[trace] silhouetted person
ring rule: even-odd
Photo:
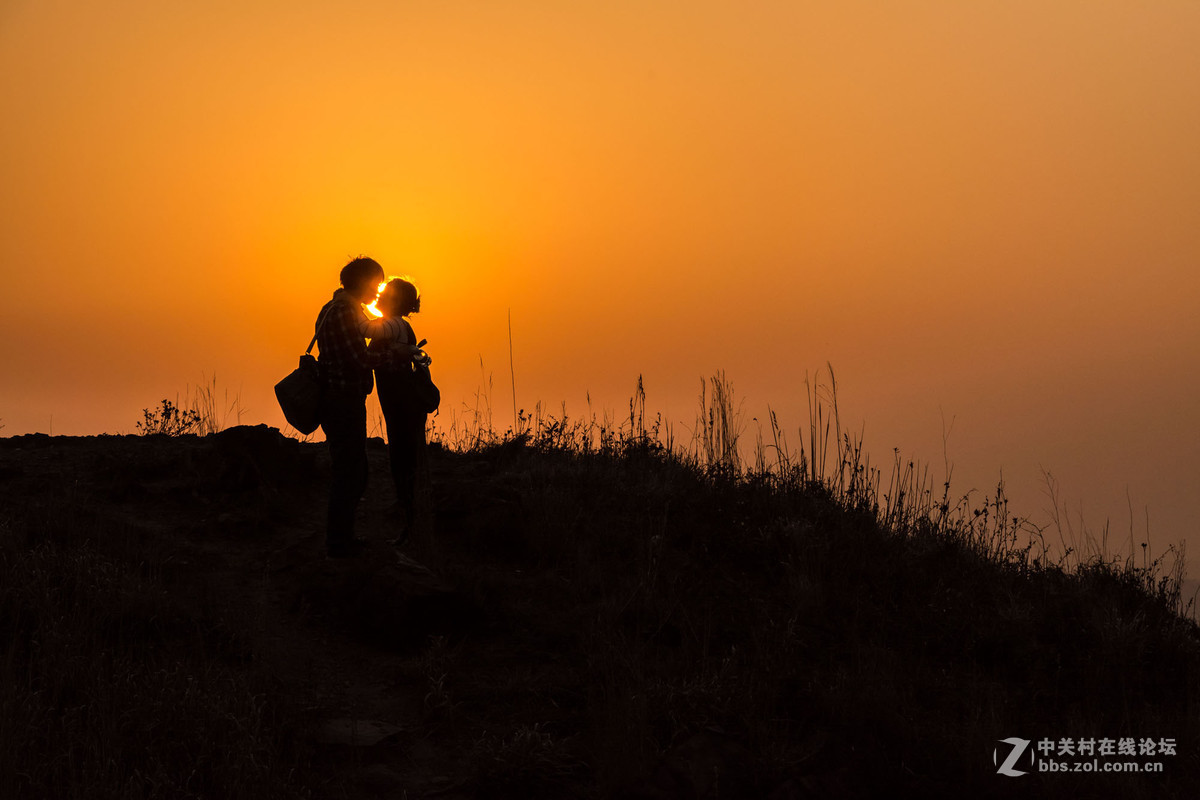
[[[420,311],[420,292],[410,280],[395,278],[386,283],[376,307],[384,316],[371,326],[387,325],[387,330],[377,330],[368,351],[380,357],[381,362],[374,368],[379,401],[386,424],[391,472],[396,492],[398,514],[404,526],[399,541],[411,534],[415,514],[415,483],[417,471],[424,454],[427,412],[417,397],[415,385],[418,378],[414,370],[414,358],[421,358],[426,367],[430,360],[416,347],[417,337],[406,316]]]
[[[330,455],[332,472],[328,509],[326,545],[330,557],[349,557],[362,549],[362,542],[354,536],[355,511],[367,485],[368,467],[366,452],[366,399],[373,387],[372,370],[379,358],[368,353],[363,330],[369,319],[361,305],[374,301],[385,272],[374,259],[360,257],[349,262],[340,272],[342,287],[322,309],[317,322],[319,353],[318,363],[324,384],[321,417]]]

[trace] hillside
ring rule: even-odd
[[[328,460],[323,445],[298,443],[264,426],[242,426],[208,436],[12,437],[0,444],[0,797],[627,797],[631,798],[1006,797],[1195,797],[1200,790],[1200,635],[1146,575],[1096,564],[1069,575],[1051,565],[998,561],[945,531],[885,532],[872,514],[814,486],[701,470],[643,441],[595,453],[523,438],[459,452],[432,446],[420,525],[410,541],[393,547],[385,448],[371,441],[371,482],[359,522],[370,549],[361,559],[329,560],[322,553]],[[1024,757],[1020,778],[996,774],[1010,739],[1154,740],[1160,753],[1096,756],[1096,764],[1161,762],[1162,773],[1044,773]]]

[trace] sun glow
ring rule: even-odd
[[[382,293],[387,284],[387,280],[379,284],[377,288],[377,298],[369,304],[365,306],[366,310],[373,316],[380,319],[384,314],[376,307],[379,299],[378,295]]]

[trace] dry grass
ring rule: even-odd
[[[208,381],[203,381],[196,386],[187,388],[187,407],[198,417],[195,433],[202,436],[222,431],[231,424],[240,425],[246,410],[241,403],[239,391],[231,397],[227,387],[218,392],[215,373]]]
[[[414,555],[468,593],[488,618],[481,629],[453,642],[434,637],[414,659],[424,731],[433,744],[460,755],[458,778],[481,795],[500,797],[613,796],[646,788],[646,777],[702,747],[722,776],[720,797],[762,797],[783,786],[818,786],[818,796],[1002,796],[1013,787],[996,776],[991,753],[1004,736],[1165,736],[1184,742],[1200,739],[1200,639],[1195,624],[1179,615],[1179,570],[1133,550],[1123,559],[1079,547],[1054,552],[1042,530],[1010,512],[1001,483],[992,496],[954,498],[948,480],[938,486],[928,467],[898,455],[878,468],[838,416],[835,378],[809,382],[809,422],[794,449],[772,413],[749,447],[733,385],[722,373],[705,382],[692,435],[678,442],[659,415],[648,419],[644,387],[638,380],[626,416],[568,416],[567,409],[520,411],[512,429],[493,429],[489,385],[432,435],[432,519]],[[1168,764],[1168,781],[1150,782],[1129,775],[1071,782],[1068,791],[1091,797],[1192,797],[1200,775],[1200,757],[1190,749]],[[1064,785],[1032,778],[1021,786],[1027,797],[1061,797]]]
[[[157,546],[87,510],[73,506],[69,497],[53,507],[33,506],[7,512],[0,523],[0,797],[109,798],[302,797],[309,794],[289,771],[299,765],[299,752],[289,732],[288,711],[278,703],[271,677],[247,665],[251,653],[240,635],[169,589],[163,578],[164,554]]]
[[[195,386],[187,386],[183,401],[177,394],[175,400],[163,399],[157,407],[143,409],[143,420],[136,423],[136,429],[143,435],[163,434],[169,436],[179,436],[191,434],[205,436],[225,430],[231,422],[240,425],[245,411],[240,400],[240,392],[231,398],[227,387],[218,393],[215,373],[212,378]]]
[[[659,417],[649,422],[640,379],[624,419],[548,413],[539,405],[505,433],[475,426],[487,417],[476,412],[438,439],[448,458],[483,458],[497,476],[518,486],[525,515],[521,546],[506,557],[525,571],[518,600],[507,582],[481,567],[467,567],[469,549],[450,558],[504,619],[518,618],[520,630],[578,630],[570,646],[554,650],[564,664],[558,693],[586,692],[583,717],[568,722],[530,686],[521,720],[490,718],[497,708],[483,704],[473,712],[488,719],[493,738],[476,751],[479,780],[497,779],[495,754],[511,742],[514,762],[504,781],[552,797],[533,775],[569,769],[581,745],[602,794],[628,787],[705,731],[718,729],[752,752],[760,780],[753,792],[839,770],[861,777],[860,791],[1004,796],[990,757],[998,739],[1015,735],[1069,736],[1086,730],[1184,738],[1199,735],[1193,698],[1200,693],[1200,635],[1179,604],[1182,561],[1116,559],[1099,550],[1054,550],[1043,529],[1010,511],[1002,481],[990,495],[953,497],[949,479],[937,485],[929,467],[896,454],[883,469],[870,462],[859,436],[846,430],[839,415],[833,374],[809,384],[809,421],[795,450],[771,413],[749,449],[734,387],[723,373],[704,382],[695,425],[685,443],[676,443]],[[1187,797],[1200,768],[1194,752],[1167,765],[1177,776],[1165,785],[1125,777],[1071,785],[1089,796]],[[438,689],[454,696],[499,696],[512,691],[510,678],[490,677],[467,652],[444,667]],[[1062,788],[1028,782],[1028,796],[1054,796]]]

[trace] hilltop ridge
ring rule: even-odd
[[[328,459],[323,445],[297,442],[266,426],[241,426],[208,436],[14,437],[0,440],[0,663],[1,667],[0,794],[67,796],[88,785],[109,796],[502,797],[774,798],[912,796],[1031,796],[1192,797],[1200,784],[1196,707],[1200,637],[1195,626],[1130,573],[1097,563],[1070,575],[1052,567],[999,563],[943,531],[888,532],[873,515],[812,486],[704,470],[642,440],[588,453],[525,435],[459,452],[432,445],[418,529],[407,543],[394,547],[385,451],[379,439],[369,445],[372,476],[359,523],[370,548],[364,558],[330,561],[321,555]],[[1173,739],[1179,746],[1159,774],[996,774],[1006,738]]]

